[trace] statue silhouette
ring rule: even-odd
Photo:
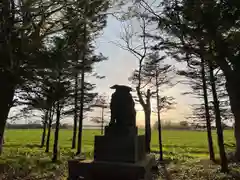
[[[132,90],[130,87],[122,85],[115,85],[111,87],[111,89],[115,89],[115,91],[112,95],[111,103],[110,104],[111,114],[111,118],[110,125],[116,124],[115,125],[118,127],[125,127],[130,126],[135,127],[136,125],[136,112],[134,107],[135,105],[134,101],[130,92]]]

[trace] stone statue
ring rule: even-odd
[[[115,91],[112,95],[112,97],[110,105],[111,113],[111,117],[110,126],[114,124],[118,127],[130,127],[128,126],[135,127],[136,125],[136,112],[134,107],[135,105],[134,101],[130,92],[132,90],[130,87],[122,85],[115,85],[111,87],[111,89],[115,89]]]
[[[69,180],[75,180],[80,179],[77,177],[83,177],[83,179],[100,180],[102,179],[107,180],[129,180],[152,179],[152,167],[156,165],[155,159],[152,155],[146,154],[145,141],[145,135],[138,135],[138,129],[136,126],[136,112],[134,108],[134,101],[131,94],[130,95],[131,88],[123,85],[115,85],[110,88],[115,90],[114,94],[113,92],[110,106],[111,110],[111,121],[109,125],[105,127],[104,135],[96,135],[94,138],[94,161],[83,161],[75,160],[69,161]]]

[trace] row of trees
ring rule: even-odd
[[[187,83],[193,89],[190,93],[196,97],[202,99],[202,103],[194,106],[194,115],[193,119],[204,119],[207,127],[207,131],[209,147],[210,159],[215,160],[211,130],[211,123],[215,122],[218,138],[222,171],[227,173],[228,167],[224,144],[222,125],[222,120],[233,120],[235,125],[236,151],[236,159],[240,160],[240,82],[238,78],[240,74],[239,47],[239,35],[240,5],[237,0],[209,0],[205,1],[199,0],[164,0],[160,2],[152,1],[139,0],[132,3],[127,3],[131,12],[125,13],[121,20],[128,23],[132,21],[138,22],[139,27],[136,31],[132,30],[135,25],[129,25],[124,28],[124,34],[123,38],[125,45],[121,47],[129,51],[138,59],[139,65],[132,78],[136,84],[136,93],[145,113],[146,137],[146,141],[147,149],[150,150],[150,141],[151,137],[150,122],[151,107],[150,99],[156,92],[157,100],[157,108],[159,113],[163,106],[162,101],[158,93],[160,86],[168,84],[169,72],[170,66],[159,64],[165,57],[158,54],[165,54],[188,66],[185,70],[177,70],[176,74],[187,78]],[[159,77],[157,71],[159,65],[161,67],[160,72],[163,72],[160,77],[168,79],[153,84],[156,89],[151,88],[152,81],[156,79],[158,81]],[[160,112],[158,115],[160,151],[161,151],[161,133]],[[153,68],[154,73],[147,67],[150,63]],[[186,83],[186,79],[185,81],[179,83]],[[172,104],[168,100],[168,104]],[[184,93],[189,95],[189,92]]]
[[[236,151],[236,158],[240,160],[240,88],[239,75],[240,71],[239,54],[239,28],[240,6],[237,0],[209,0],[205,1],[199,0],[164,0],[160,2],[139,0],[132,3],[121,1],[121,7],[128,6],[128,12],[119,18],[125,25],[121,43],[117,45],[133,54],[138,60],[138,66],[130,79],[135,86],[137,98],[145,113],[145,126],[146,148],[150,153],[151,129],[151,111],[157,111],[158,119],[160,157],[162,160],[161,125],[161,112],[172,107],[174,103],[173,97],[164,96],[160,93],[166,88],[170,88],[176,84],[172,78],[178,75],[187,77],[196,96],[203,99],[203,103],[195,107],[195,115],[206,121],[208,136],[210,159],[214,160],[213,143],[211,135],[211,123],[216,122],[222,169],[224,173],[228,171],[221,124],[223,119],[233,119],[235,123]],[[74,121],[72,144],[72,148],[75,148],[77,138],[77,154],[81,153],[82,124],[85,112],[91,109],[93,101],[97,94],[93,92],[95,86],[85,80],[89,75],[98,78],[104,78],[93,72],[93,65],[107,59],[102,55],[95,55],[94,41],[106,24],[107,10],[114,3],[106,0],[85,0],[81,1],[63,0],[44,1],[40,0],[16,1],[10,0],[1,2],[0,11],[0,34],[1,38],[0,51],[1,56],[0,69],[0,81],[1,85],[0,92],[0,142],[2,142],[5,127],[10,108],[16,105],[25,105],[24,111],[28,112],[34,109],[41,111],[43,115],[43,127],[42,145],[45,145],[45,137],[47,132],[47,152],[53,119],[56,121],[53,160],[57,160],[57,153],[59,126],[61,117],[65,115],[73,115]],[[180,71],[172,65],[166,63],[167,57],[171,57],[181,63],[187,64],[188,68]],[[151,98],[156,98],[156,110],[151,106]],[[138,27],[135,31],[132,25],[133,21],[138,23]]]
[[[94,42],[106,25],[106,13],[112,2],[105,0],[90,0],[78,1],[66,0],[41,1],[43,0],[13,1],[1,1],[0,12],[0,34],[1,38],[0,51],[1,56],[0,69],[0,82],[1,86],[0,91],[0,143],[3,139],[4,131],[9,112],[11,107],[19,105],[23,106],[22,110],[25,114],[37,109],[41,112],[43,121],[43,132],[41,144],[42,148],[46,143],[46,152],[48,152],[51,132],[53,120],[55,119],[55,126],[53,152],[53,161],[57,161],[60,119],[64,116],[74,115],[74,122],[72,144],[72,148],[77,148],[77,154],[81,154],[82,123],[85,112],[90,110],[94,100],[97,95],[94,91],[95,85],[85,80],[90,76],[101,79],[103,77],[94,72],[94,64],[107,59],[101,54],[96,54]]]

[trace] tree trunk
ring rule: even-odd
[[[80,102],[81,100],[80,109],[79,124],[78,135],[78,139],[77,150],[76,154],[78,155],[81,154],[82,142],[82,131],[83,119],[83,115],[84,99],[84,72],[82,73],[81,82],[82,80],[81,85],[81,96],[80,100],[81,98]]]
[[[144,112],[145,116],[145,140],[146,152],[149,153],[150,153],[151,149],[151,122],[151,113],[150,98],[150,90],[148,89],[147,91],[146,102],[143,107]]]
[[[208,144],[210,160],[214,161],[215,160],[215,156],[213,146],[212,134],[211,129],[211,125],[209,109],[207,88],[205,72],[205,65],[203,57],[201,57],[201,72],[203,88],[204,99],[205,111],[206,124],[207,130]]]
[[[45,113],[45,115],[43,125],[43,129],[41,141],[40,147],[42,147],[40,148],[44,147],[45,141],[46,131],[48,120],[48,115],[49,111],[48,109]]]
[[[81,101],[80,108],[79,124],[78,134],[78,138],[77,151],[76,153],[77,155],[81,154],[82,142],[82,130],[83,120],[83,116],[84,100],[84,79],[85,73],[84,75],[84,70],[82,70],[81,79],[81,94],[80,98],[81,96],[80,101]]]
[[[159,93],[158,86],[156,86],[157,88],[156,87],[157,91],[157,110],[158,126],[158,131],[159,147],[159,157],[160,155],[159,160],[162,161],[163,161],[163,156],[162,141],[162,130],[161,123],[160,112],[161,108],[160,110],[160,104]]]
[[[235,122],[234,132],[236,141],[236,150],[235,157],[236,155],[236,160],[240,161],[240,92],[240,80],[236,78],[239,76],[237,72],[236,74],[231,77],[227,77],[226,75],[226,88],[228,92],[231,108],[232,112],[234,116]]]
[[[3,119],[3,120],[0,121],[0,154],[2,154],[4,141],[4,133],[6,124],[6,120],[4,120],[5,119],[7,118],[9,110],[11,109],[9,108],[5,108],[7,109],[1,109],[1,110],[5,111],[0,114],[0,118]]]
[[[101,119],[101,133],[103,136],[104,132],[104,107],[102,108]]]
[[[235,156],[237,161],[240,161],[240,110],[239,111],[234,113],[235,120],[234,129],[234,133],[236,141],[236,149]],[[240,106],[239,104],[238,109],[240,109]]]
[[[56,123],[55,132],[54,141],[53,150],[53,154],[52,161],[55,162],[57,161],[58,155],[58,144],[59,134],[60,118],[60,105],[58,100],[57,102],[56,117]]]
[[[75,100],[74,105],[75,103],[74,107],[75,105],[74,110],[74,120],[73,129],[72,144],[72,149],[75,149],[76,145],[77,128],[78,112],[78,73],[76,73],[75,80],[75,93],[74,97],[75,95],[74,100],[75,98],[74,102]]]
[[[236,146],[236,150],[235,157],[236,155],[236,160],[240,161],[240,92],[240,81],[239,77],[240,73],[240,65],[236,64],[230,65],[226,59],[227,58],[229,58],[228,51],[228,50],[225,45],[225,43],[221,43],[221,41],[217,41],[218,37],[214,38],[216,49],[219,55],[217,56],[215,61],[219,67],[220,67],[223,72],[226,79],[226,89],[228,93],[231,107],[231,110],[234,116],[235,124],[234,132],[235,132]],[[217,35],[216,30],[213,34],[216,36]]]
[[[50,142],[51,134],[52,123],[54,112],[54,106],[50,111],[48,123],[48,130],[46,144],[46,148],[45,152],[48,153],[49,151]]]
[[[150,111],[146,109],[145,111],[144,109],[145,119],[145,140],[146,152],[149,153],[150,153],[151,147],[150,149],[151,137],[151,128],[150,121],[151,115],[151,111]]]
[[[6,69],[10,69],[12,68],[7,66],[13,61],[12,57],[12,53],[13,51],[11,45],[11,33],[13,29],[14,20],[14,14],[16,14],[12,11],[14,6],[12,6],[11,1],[1,1],[1,12],[0,16],[1,28],[0,32],[1,46],[1,65],[3,64],[0,69],[0,153],[1,155],[3,146],[4,138],[4,132],[9,112],[12,106],[15,90],[15,79],[11,72]]]
[[[8,79],[5,79],[3,74],[0,74],[1,78],[0,76],[0,84],[2,85],[0,89],[0,155],[2,152],[4,138],[4,134],[5,126],[7,121],[8,115],[13,103],[14,91],[14,86],[11,86],[8,81],[12,81]]]
[[[136,87],[136,89],[139,100],[140,103],[143,108],[145,117],[145,148],[147,153],[151,152],[150,151],[151,134],[151,106],[150,102],[151,94],[149,89],[147,90],[146,103],[144,101],[139,87]]]
[[[144,109],[145,113],[145,134],[146,132],[145,136],[147,144],[146,145],[146,152],[150,153],[151,149],[151,105],[150,101],[151,95],[150,89],[148,89],[147,92],[146,100],[146,104]]]
[[[82,144],[82,129],[83,121],[84,105],[84,99],[85,91],[84,87],[85,81],[85,51],[87,50],[86,47],[84,47],[82,55],[82,61],[81,78],[81,88],[80,105],[79,120],[78,139],[77,150],[76,155],[77,155],[81,154]],[[83,42],[85,46],[86,39],[86,31],[87,25],[85,21],[84,26],[84,28],[83,33],[84,31],[83,38]]]
[[[220,111],[218,98],[216,88],[215,82],[215,78],[213,72],[213,68],[211,62],[209,62],[210,75],[210,79],[212,90],[212,92],[214,104],[215,117],[218,139],[218,144],[220,153],[221,165],[221,171],[224,172],[228,172],[228,164],[225,151],[224,142],[222,126],[221,121],[221,115]]]

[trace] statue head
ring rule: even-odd
[[[109,88],[114,89],[117,91],[125,92],[129,92],[132,91],[132,88],[128,86],[122,85],[113,85],[113,86]]]

